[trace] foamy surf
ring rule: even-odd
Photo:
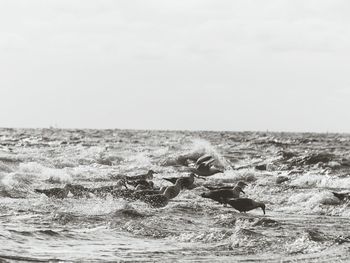
[[[143,131],[106,130],[2,129],[0,156],[0,259],[7,261],[26,261],[111,262],[115,261],[210,262],[260,262],[302,261],[307,262],[345,262],[349,258],[350,236],[350,208],[347,200],[340,200],[332,192],[344,193],[350,186],[348,170],[349,152],[345,146],[350,142],[349,135],[338,135],[259,133]],[[35,189],[62,188],[68,183],[93,188],[115,185],[120,176],[132,176],[144,173],[151,169],[157,172],[153,180],[157,187],[172,185],[162,178],[188,176],[187,168],[194,166],[195,160],[204,155],[210,155],[216,165],[225,171],[203,179],[195,179],[196,188],[183,190],[163,208],[155,208],[139,200],[129,200],[109,194],[98,196],[93,194],[78,197],[69,192],[65,198],[48,197],[35,191]],[[201,196],[207,189],[202,185],[233,185],[241,180],[248,184],[241,196],[266,203],[266,216],[259,210],[252,210],[245,214]],[[335,150],[330,153],[325,150],[331,145]]]

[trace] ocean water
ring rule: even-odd
[[[350,207],[348,202],[337,199],[331,191],[345,192],[350,190],[350,135],[340,134],[224,132],[98,130],[21,129],[0,129],[0,262],[159,262],[350,262]],[[162,177],[184,176],[188,173],[182,161],[187,158],[197,158],[204,154],[210,154],[215,157],[215,165],[224,169],[224,173],[209,177],[205,180],[196,179],[197,188],[183,191],[164,208],[153,208],[140,201],[129,201],[108,196],[101,198],[92,196],[79,198],[70,195],[64,199],[50,198],[35,192],[36,188],[64,187],[67,183],[80,184],[87,187],[95,187],[115,184],[117,175],[134,175],[144,173],[151,169],[157,171],[154,181],[157,186],[171,185]],[[244,214],[199,196],[206,190],[201,184],[235,183],[242,179],[249,184],[243,196],[264,202],[266,206],[266,215],[259,209]]]

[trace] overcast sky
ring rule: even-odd
[[[217,130],[247,130],[341,132],[350,132],[350,1],[296,0],[285,1],[183,0],[139,0],[111,1],[97,0],[0,0],[0,127],[114,128]]]

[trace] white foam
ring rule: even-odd
[[[146,153],[142,152],[139,153],[135,155],[129,156],[126,160],[127,162],[131,162],[132,163],[127,166],[129,167],[146,168],[147,168],[151,166],[152,165],[151,160],[147,155]]]
[[[118,209],[122,209],[125,205],[125,201],[118,201],[112,198],[112,196],[107,196],[107,198],[103,199],[96,198],[92,199],[78,199],[80,200],[72,199],[66,199],[66,200],[59,209],[60,212],[68,212],[83,215],[89,215],[87,216],[96,215],[102,215],[111,213]]]
[[[34,162],[30,162],[26,163],[21,163],[19,166],[19,171],[25,173],[41,173],[45,167],[42,165],[38,163]]]
[[[212,156],[217,161],[217,165],[224,167],[230,167],[229,163],[217,150],[209,141],[203,139],[197,138],[192,140],[192,144],[190,145],[190,149],[192,153],[198,153],[201,155],[207,154]]]
[[[350,188],[350,177],[348,177],[340,178],[336,176],[324,175],[309,173],[302,175],[296,177],[291,183],[291,185],[305,187],[320,187],[339,188]]]
[[[212,176],[210,178],[215,180],[216,179],[224,180],[227,182],[231,181],[234,182],[240,181],[240,180],[248,182],[252,182],[257,180],[257,174],[251,171],[247,170],[225,170],[224,173],[219,173]]]
[[[314,192],[300,193],[294,194],[289,198],[287,202],[288,206],[285,207],[281,210],[292,212],[302,212],[307,213],[311,212],[314,213],[321,214],[330,209],[326,206],[332,205],[330,208],[333,208],[333,205],[338,205],[340,202],[331,192],[327,191],[323,191],[321,192]]]
[[[48,180],[54,183],[65,183],[73,181],[71,177],[68,173],[66,169],[57,169],[44,166],[41,164],[34,162],[29,162],[27,163],[21,163],[18,170],[19,173],[23,173],[25,175],[31,175],[32,177],[36,177],[37,181],[44,180]]]
[[[314,253],[319,252],[325,249],[329,246],[332,245],[328,242],[317,242],[312,240],[307,232],[304,232],[301,236],[297,238],[291,243],[287,243],[285,246],[286,251],[289,253]]]
[[[232,234],[232,232],[229,228],[228,230],[211,228],[203,232],[182,232],[176,239],[182,242],[206,242],[204,243],[216,242],[224,240],[230,238]]]
[[[0,161],[0,172],[12,172],[12,170],[9,166],[5,164]]]

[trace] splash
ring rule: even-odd
[[[303,187],[314,187],[333,188],[350,188],[350,177],[339,178],[338,176],[324,175],[317,174],[311,173],[306,173],[306,174],[296,177],[291,183],[291,185]]]
[[[317,230],[312,229],[308,229],[303,232],[301,236],[295,239],[294,242],[286,244],[285,246],[286,250],[289,254],[312,253],[320,252],[321,251],[332,245],[332,241],[328,241],[328,237],[323,233]]]
[[[15,255],[21,250],[21,256],[30,258],[59,259],[69,261],[135,261],[141,258],[151,262],[164,260],[213,262],[224,261],[254,261],[278,262],[285,260],[311,259],[315,262],[325,260],[332,262],[340,255],[347,262],[350,244],[348,235],[350,210],[350,204],[333,196],[332,191],[343,192],[350,186],[347,166],[349,141],[349,135],[293,134],[268,133],[198,132],[95,130],[50,130],[2,129],[3,152],[0,157],[0,222],[0,254]],[[140,174],[150,169],[159,172],[154,179],[156,186],[171,185],[161,178],[184,176],[188,165],[192,165],[203,153],[215,157],[215,165],[225,167],[225,172],[202,179],[196,178],[194,183],[199,186],[191,190],[184,190],[163,209],[155,209],[140,201],[126,201],[108,194],[103,199],[95,195],[78,197],[71,195],[63,199],[52,198],[32,192],[36,187],[40,189],[62,187],[67,183],[93,188],[115,184],[118,176]],[[226,207],[199,196],[205,189],[202,185],[232,185],[241,180],[248,183],[243,196],[266,203],[267,212],[264,216],[260,211],[250,211],[245,214],[236,212],[231,206]],[[278,176],[286,176],[289,180],[282,183],[275,182]],[[21,231],[24,235],[9,233],[9,228]],[[167,167],[160,167],[159,163],[169,161]],[[332,155],[323,155],[329,148]],[[237,168],[231,169],[230,161]],[[27,234],[28,230],[36,234]]]
[[[212,156],[215,160],[214,165],[220,168],[230,169],[231,165],[229,161],[225,159],[225,157],[219,153],[219,152],[209,141],[202,139],[193,139],[191,143],[186,145],[182,150],[183,154],[176,154],[167,158],[162,164],[164,166],[175,166],[180,165],[187,166],[191,163],[194,163],[200,157],[204,155],[208,155]]]
[[[210,243],[222,241],[227,239],[231,237],[234,231],[230,230],[224,230],[222,229],[220,230],[213,228],[200,233],[196,232],[186,232],[179,235],[176,239],[182,242],[197,242]]]
[[[34,162],[31,162],[27,163],[21,163],[19,167],[19,172],[21,172],[25,175],[32,177],[32,181],[33,183],[37,183],[39,181],[46,181],[52,183],[68,183],[72,181],[71,175],[68,173],[66,169],[58,169],[47,167],[39,163]]]

